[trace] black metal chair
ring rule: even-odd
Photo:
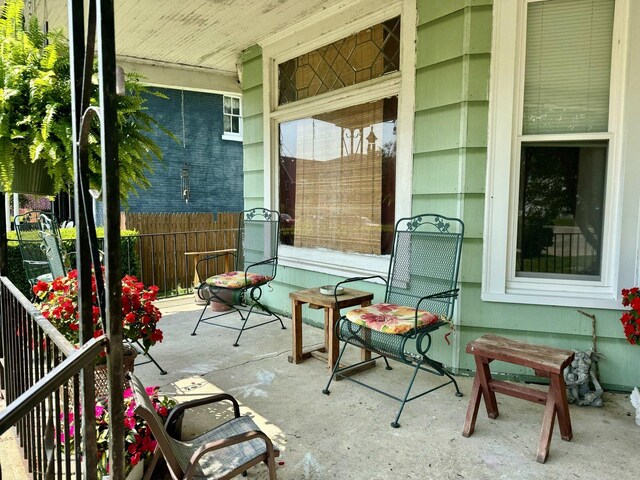
[[[14,224],[26,277],[32,288],[39,280],[49,282],[54,278],[52,274],[47,256],[43,247],[42,240],[40,236],[41,226],[40,220],[44,216],[52,219],[54,218],[51,212],[36,211],[30,211],[21,215],[17,215],[14,219]],[[51,224],[52,228],[57,228],[54,219]]]
[[[195,335],[200,322],[240,331],[233,346],[238,346],[239,339],[244,331],[274,322],[279,321],[282,329],[286,329],[280,317],[261,302],[262,288],[275,278],[277,272],[280,216],[279,212],[263,208],[255,208],[240,212],[239,218],[235,257],[235,267],[233,271],[207,277],[206,270],[209,261],[219,259],[223,254],[209,256],[200,260],[196,265],[200,278],[208,278],[198,287],[198,295],[207,302],[191,334]],[[210,320],[235,312],[239,312],[242,323],[241,327],[220,323],[211,322]],[[205,317],[206,310],[212,302],[228,307],[226,311]],[[252,313],[273,317],[269,320],[247,327],[247,322]]]
[[[352,310],[342,317],[336,327],[336,332],[340,340],[344,341],[338,360],[323,393],[328,394],[332,380],[337,377],[347,379],[401,402],[401,406],[391,426],[397,429],[400,416],[406,403],[451,383],[455,386],[456,396],[462,396],[456,381],[440,362],[432,359],[427,355],[431,345],[431,332],[451,322],[458,291],[457,285],[464,228],[462,220],[431,214],[425,214],[399,220],[396,225],[388,279],[377,276],[350,278],[337,285],[368,279],[379,278],[387,284],[384,302]],[[367,384],[349,375],[349,371],[355,369],[372,360],[367,360],[348,366],[339,365],[348,344],[372,351],[385,361],[387,370],[391,369],[388,358],[413,366],[413,374],[403,397],[396,396]],[[410,396],[416,374],[421,370],[440,376],[446,376],[448,380],[444,383],[421,393]]]
[[[60,232],[54,217],[43,214],[39,217],[40,230],[38,232],[42,242],[42,248],[46,256],[52,276],[56,278],[66,275],[71,268],[69,257],[62,244]]]

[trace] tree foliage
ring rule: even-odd
[[[73,156],[72,147],[70,63],[68,42],[59,30],[45,35],[34,17],[26,24],[23,14],[24,0],[6,0],[1,12],[0,25],[0,188],[10,193],[16,162],[40,162],[53,179],[54,193],[68,190],[73,182]],[[121,200],[126,204],[129,194],[148,187],[147,174],[152,171],[155,158],[162,160],[162,151],[148,135],[158,129],[173,137],[171,133],[158,124],[146,111],[144,94],[165,97],[158,92],[151,91],[141,83],[142,78],[135,74],[127,74],[125,81],[127,94],[117,97],[117,134]],[[101,189],[100,125],[94,120],[89,137],[90,184],[95,188]],[[98,105],[97,74],[93,74],[91,104]]]

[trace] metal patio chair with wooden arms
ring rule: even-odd
[[[270,480],[276,480],[275,458],[279,455],[268,436],[262,432],[250,417],[240,415],[239,405],[233,396],[223,393],[182,403],[175,407],[164,425],[155,410],[140,380],[130,373],[129,382],[136,399],[135,413],[143,418],[149,426],[157,444],[155,453],[145,479],[153,478],[153,470],[160,456],[164,457],[172,479],[197,480],[229,479],[241,474],[246,475],[246,470],[262,461],[267,465]],[[181,435],[176,430],[185,412],[190,409],[223,401],[228,401],[232,403],[234,418],[197,437],[187,441],[176,439]]]
[[[384,302],[352,310],[342,317],[336,327],[336,334],[344,343],[337,362],[323,393],[328,394],[332,380],[337,377],[347,379],[399,401],[401,405],[391,426],[397,429],[400,416],[406,403],[449,384],[454,384],[457,396],[462,396],[456,381],[441,363],[428,357],[432,341],[430,333],[451,322],[458,291],[457,285],[464,228],[462,220],[431,214],[425,214],[399,220],[396,224],[388,276],[387,280],[378,276],[350,278],[337,285],[379,277],[386,283]],[[374,387],[348,375],[370,360],[366,360],[350,366],[341,366],[340,362],[348,344],[372,351],[385,360],[386,368],[390,371],[389,358],[414,367],[414,371],[404,395],[400,397]],[[424,371],[447,378],[446,382],[415,395],[410,394],[418,371]]]
[[[280,322],[282,330],[286,328],[280,317],[261,302],[262,288],[275,278],[277,272],[280,216],[279,212],[263,208],[255,208],[240,212],[235,255],[235,267],[233,271],[208,277],[205,271],[209,261],[215,260],[225,254],[214,255],[201,259],[196,266],[201,278],[208,278],[198,287],[198,295],[207,301],[192,333],[196,336],[196,331],[201,322],[239,331],[234,346],[238,346],[239,339],[244,331],[274,322]],[[220,323],[211,322],[210,320],[235,312],[239,313],[242,323],[241,327]],[[227,307],[226,311],[206,317],[207,308],[213,301]],[[251,314],[268,316],[273,318],[251,326],[246,326]]]

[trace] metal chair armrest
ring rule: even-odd
[[[165,427],[167,431],[171,436],[175,436],[176,432],[176,425],[183,416],[186,410],[227,400],[233,403],[234,417],[237,418],[240,416],[239,404],[235,398],[232,395],[225,393],[218,394],[198,399],[191,400],[180,404],[173,408],[165,423]]]
[[[237,254],[234,252],[225,252],[227,253],[222,253],[208,256],[201,259],[197,262],[195,267],[198,272],[199,276],[204,279],[204,276],[199,274],[201,274],[199,267],[201,263],[206,262],[210,260],[222,257],[229,255],[232,255],[233,257],[237,257]]]
[[[428,295],[420,298],[417,304],[416,309],[418,311],[420,304],[424,301],[428,299],[447,298],[453,298],[457,297],[460,289],[456,288],[451,290],[444,291],[433,294]]]
[[[419,299],[415,309],[414,328],[417,332],[417,322],[418,312],[420,309],[420,304],[424,301],[429,299],[448,298],[456,298],[458,295],[460,289],[456,288],[457,289],[448,290],[425,296]]]
[[[277,257],[273,257],[262,261],[250,264],[245,270],[245,274],[248,273],[251,268],[256,266],[263,265],[272,264],[277,262]]]
[[[337,291],[338,287],[344,284],[358,281],[362,281],[370,279],[377,278],[383,281],[385,285],[388,285],[388,280],[383,277],[379,275],[371,275],[373,276],[357,277],[351,277],[344,280],[338,283],[335,287],[334,292],[334,298],[337,305],[339,300],[338,298]]]

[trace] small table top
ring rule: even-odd
[[[205,255],[214,254],[231,253],[236,251],[235,247],[230,249],[226,249],[207,251],[190,252],[186,252],[183,254],[188,255]]]
[[[336,303],[335,295],[325,295],[319,292],[320,287],[315,287],[307,289],[293,292],[289,294],[290,299],[300,302],[321,307],[338,309],[351,306],[360,305],[365,301],[370,301],[374,298],[374,293],[347,288],[344,288],[344,293],[338,296],[338,302]]]

